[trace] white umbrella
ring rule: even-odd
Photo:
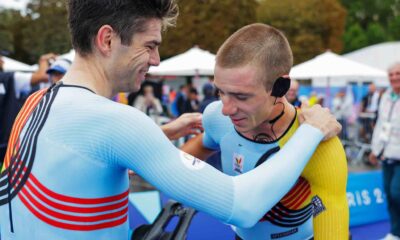
[[[360,86],[365,81],[380,79],[384,79],[387,77],[386,72],[351,60],[345,58],[329,51],[328,51],[310,60],[293,67],[290,72],[290,76],[295,79],[313,79],[313,84],[318,85],[322,85],[326,87],[327,106],[330,106],[330,89],[331,81],[334,80],[346,85],[347,82],[354,81],[358,82]]]
[[[59,58],[67,59],[72,62],[74,59],[75,55],[75,51],[76,50],[72,49],[67,53],[63,54],[58,57]]]
[[[400,61],[400,41],[395,42],[388,42],[377,44],[360,49],[343,55],[346,58],[358,62],[386,71],[395,63]]]
[[[5,72],[16,71],[31,72],[35,70],[29,65],[15,60],[4,56],[1,57],[1,58],[4,62],[3,69]]]
[[[345,58],[329,51],[328,51],[320,55],[319,55],[312,59],[303,63],[299,64],[291,69],[290,76],[296,79],[324,78],[351,78],[352,80],[357,79],[362,80],[374,78],[386,78],[386,72],[379,69],[368,66]]]
[[[183,76],[214,75],[215,55],[207,51],[201,49],[196,46],[183,53],[162,61],[159,66],[150,68],[149,73],[152,75]]]

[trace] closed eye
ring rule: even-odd
[[[241,101],[246,101],[249,97],[248,96],[240,95],[235,95],[235,98]]]
[[[156,47],[156,45],[151,45],[147,46],[150,50],[154,50]]]

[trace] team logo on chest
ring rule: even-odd
[[[240,154],[234,153],[233,158],[233,170],[238,173],[243,173],[244,157],[244,156]]]

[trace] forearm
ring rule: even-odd
[[[203,147],[202,139],[203,135],[201,134],[197,136],[191,139],[184,144],[181,148],[181,150],[194,156],[202,160],[206,160],[210,155],[216,151]]]
[[[38,62],[38,70],[32,74],[31,83],[32,86],[38,84],[42,82],[48,82],[48,76],[46,72],[47,70],[50,66],[49,62],[51,59],[55,59],[56,55],[52,53],[48,53],[41,56]]]
[[[381,132],[382,125],[382,121],[379,119],[378,119],[372,134],[371,143],[371,147],[372,153],[376,156],[377,156],[381,153],[383,146],[379,139],[379,136]]]
[[[144,124],[138,124],[129,128],[119,129],[115,126],[114,132],[133,133],[120,136],[121,140],[115,147],[121,155],[114,158],[122,165],[133,170],[152,184],[175,200],[216,217],[222,221],[242,227],[249,227],[253,225],[289,191],[299,176],[307,162],[323,136],[320,131],[308,125],[301,126],[285,147],[270,159],[255,169],[249,172],[236,177],[231,177],[220,172],[211,166],[176,149],[154,125],[148,127]],[[132,135],[145,137],[132,139]],[[284,178],[281,173],[285,173]]]
[[[172,130],[174,129],[171,129],[168,123],[166,124],[165,124],[161,126],[160,127],[163,132],[167,137],[168,139],[173,140],[174,140],[174,136],[176,135],[175,131]]]

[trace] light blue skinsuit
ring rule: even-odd
[[[302,125],[293,137],[280,152],[251,172],[233,177],[224,174],[203,162],[175,148],[159,127],[145,115],[136,109],[113,102],[82,87],[59,84],[50,89],[37,92],[30,97],[15,122],[3,168],[0,177],[0,222],[2,239],[16,239],[20,240],[33,239],[78,239],[82,240],[103,239],[127,239],[129,231],[127,217],[128,174],[126,169],[132,169],[162,191],[174,199],[211,215],[226,223],[244,227],[251,227],[288,192],[296,181],[323,136],[320,131],[306,124]],[[278,175],[282,170],[286,172],[285,177]]]

